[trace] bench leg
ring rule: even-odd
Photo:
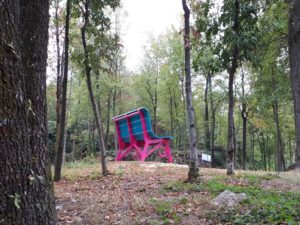
[[[173,163],[173,158],[171,153],[171,149],[169,145],[169,141],[164,141],[165,146],[165,150],[166,156],[168,160],[169,163]]]
[[[147,157],[148,150],[149,146],[149,142],[145,142],[145,145],[141,154],[140,161],[145,161],[145,160]]]
[[[118,152],[116,159],[116,161],[121,161],[126,154],[132,150],[133,146],[131,145],[126,149],[119,149]]]

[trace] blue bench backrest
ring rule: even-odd
[[[136,114],[128,117],[131,125],[132,131],[133,134],[136,140],[140,141],[144,140],[144,136],[143,131],[141,119],[142,119],[140,114]],[[118,121],[120,129],[120,135],[122,139],[125,143],[129,143],[130,141],[130,136],[129,129],[127,121],[127,118],[125,118]],[[151,122],[148,110],[144,108],[140,109],[140,110],[143,115],[144,115],[146,126],[146,131],[149,133],[153,133],[152,131]]]

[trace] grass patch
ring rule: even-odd
[[[97,158],[91,157],[87,157],[83,159],[78,161],[70,162],[65,163],[64,168],[65,169],[84,169],[88,168],[93,167],[96,165],[99,165],[99,160],[95,159]]]
[[[100,170],[99,162],[96,158],[88,157],[84,159],[79,161],[69,162],[65,163],[65,164],[62,171],[62,175],[64,179],[71,181],[75,181],[79,179],[87,179],[96,180],[100,178],[101,177]]]
[[[226,178],[222,177],[200,183],[193,184],[181,182],[180,181],[167,183],[163,188],[162,191],[166,192],[170,191],[175,192],[198,192],[203,191],[210,192],[214,197],[225,190],[231,191],[235,193],[246,193],[248,199],[241,204],[240,207],[233,209],[224,208],[220,209],[218,208],[206,215],[208,218],[218,223],[224,224],[228,223],[235,224],[293,224],[297,225],[300,220],[300,193],[292,192],[282,192],[274,190],[268,190],[262,189],[259,185],[266,177],[250,175],[247,175],[242,177],[248,181],[252,185],[244,186],[234,185],[224,182]],[[267,176],[268,179],[275,179],[273,177]]]
[[[163,224],[169,224],[173,223],[178,224],[180,221],[180,216],[174,211],[172,206],[172,202],[163,200],[155,199],[151,199],[150,202],[154,207],[156,213],[160,218],[162,220]]]

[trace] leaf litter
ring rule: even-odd
[[[113,174],[106,177],[100,177],[99,165],[86,168],[74,169],[66,169],[64,172],[64,178],[62,181],[55,183],[56,207],[59,225],[65,225],[69,224],[78,225],[102,225],[119,224],[123,225],[138,224],[189,224],[193,225],[202,224],[216,224],[205,217],[205,214],[209,212],[213,206],[209,203],[213,197],[209,192],[196,192],[176,191],[162,192],[163,187],[170,182],[185,181],[187,177],[188,169],[187,165],[181,165],[152,162],[134,162],[113,162],[109,163],[109,169]],[[300,185],[299,185],[280,178],[261,183],[263,188],[282,188],[285,190],[300,190]],[[207,168],[201,168],[201,183],[219,176],[224,176],[226,170]],[[233,185],[248,185],[247,183],[243,183],[243,179],[232,178],[224,181]],[[165,213],[162,208],[162,213],[157,212],[159,207],[166,207]],[[238,171],[238,177],[242,177],[243,171]]]

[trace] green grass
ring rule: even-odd
[[[99,160],[95,159],[97,158],[91,157],[87,157],[83,159],[78,161],[70,162],[65,163],[64,168],[67,169],[78,169],[82,168],[84,169],[88,168],[93,167],[96,165],[99,165]]]
[[[228,177],[218,177],[215,179],[208,181],[204,181],[201,183],[195,183],[191,184],[178,181],[169,183],[164,186],[162,190],[164,192],[172,191],[173,192],[198,192],[203,191],[210,192],[212,196],[216,196],[225,190],[231,191],[235,193],[245,193],[249,198],[236,208],[235,209],[221,208],[215,208],[215,210],[207,214],[208,218],[218,223],[224,224],[228,223],[233,224],[285,224],[298,225],[300,221],[300,193],[296,192],[269,190],[262,189],[259,185],[263,179],[273,179],[276,177],[268,176],[243,175],[242,179],[247,179],[249,185],[245,186],[235,186],[225,182]],[[242,177],[233,177],[238,179]]]
[[[65,164],[62,171],[62,175],[64,179],[71,181],[75,181],[81,179],[88,179],[95,180],[100,178],[101,177],[100,170],[99,162],[97,159],[93,158],[85,158],[85,159],[78,161],[65,163]]]
[[[156,199],[151,199],[150,202],[154,207],[156,213],[160,218],[162,220],[163,224],[170,224],[171,222],[177,224],[180,222],[180,217],[173,209],[172,205],[173,203],[169,201],[162,200]]]

